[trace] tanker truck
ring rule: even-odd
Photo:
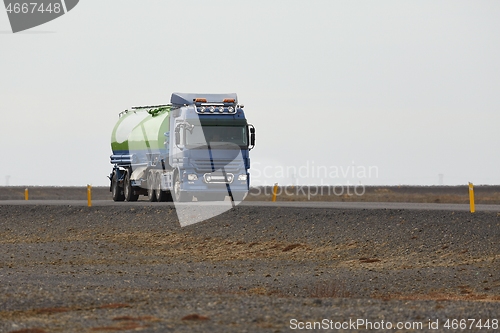
[[[248,123],[243,110],[244,106],[239,104],[236,94],[208,94],[172,93],[170,104],[133,107],[120,113],[118,121],[113,129],[111,142],[112,154],[110,158],[113,168],[109,176],[111,193],[114,201],[137,201],[140,195],[147,196],[149,201],[194,201],[221,201],[228,197],[234,201],[243,200],[249,190],[250,178],[249,170],[250,164],[249,152],[255,145],[255,127]]]

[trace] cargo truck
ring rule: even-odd
[[[109,176],[113,201],[137,201],[140,195],[147,196],[149,201],[194,201],[214,201],[224,200],[228,197],[233,201],[243,200],[249,190],[250,178],[250,163],[249,152],[255,145],[255,127],[248,123],[243,110],[244,106],[238,103],[237,94],[208,94],[172,93],[171,104],[134,107],[119,114],[119,119],[113,130],[111,143],[112,153],[110,157],[113,168]]]

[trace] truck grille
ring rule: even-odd
[[[212,172],[217,170],[221,170],[223,169],[228,172],[234,172],[238,171],[243,168],[243,160],[239,161],[240,160],[214,160],[213,162],[209,160],[194,160],[194,165],[195,169],[199,172]]]

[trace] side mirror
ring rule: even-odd
[[[249,150],[253,149],[255,145],[255,129],[253,125],[249,125],[250,135],[250,141]]]

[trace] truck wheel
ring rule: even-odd
[[[153,202],[157,201],[156,190],[155,191],[156,185],[154,179],[154,175],[151,171],[148,175],[147,180],[147,192],[148,200],[149,202]]]
[[[116,173],[113,173],[111,188],[112,188],[112,197],[113,201],[117,202],[124,201],[125,197],[123,191],[123,189],[119,186],[118,182],[117,175]]]
[[[180,177],[178,172],[175,172],[173,188],[174,192],[173,195],[173,199],[177,202],[183,202],[192,201],[193,196],[188,194],[189,193],[181,192],[180,190],[180,186],[181,182],[180,181]]]
[[[167,201],[167,194],[166,192],[161,190],[161,176],[158,174],[156,178],[155,185],[156,189],[155,191],[156,195],[156,199],[158,202],[162,202]]]
[[[130,179],[130,173],[128,170],[125,176],[124,183],[123,189],[124,188],[123,193],[124,191],[125,200],[129,202],[133,201],[137,201],[139,196],[138,194],[134,194],[134,190],[132,187]]]

